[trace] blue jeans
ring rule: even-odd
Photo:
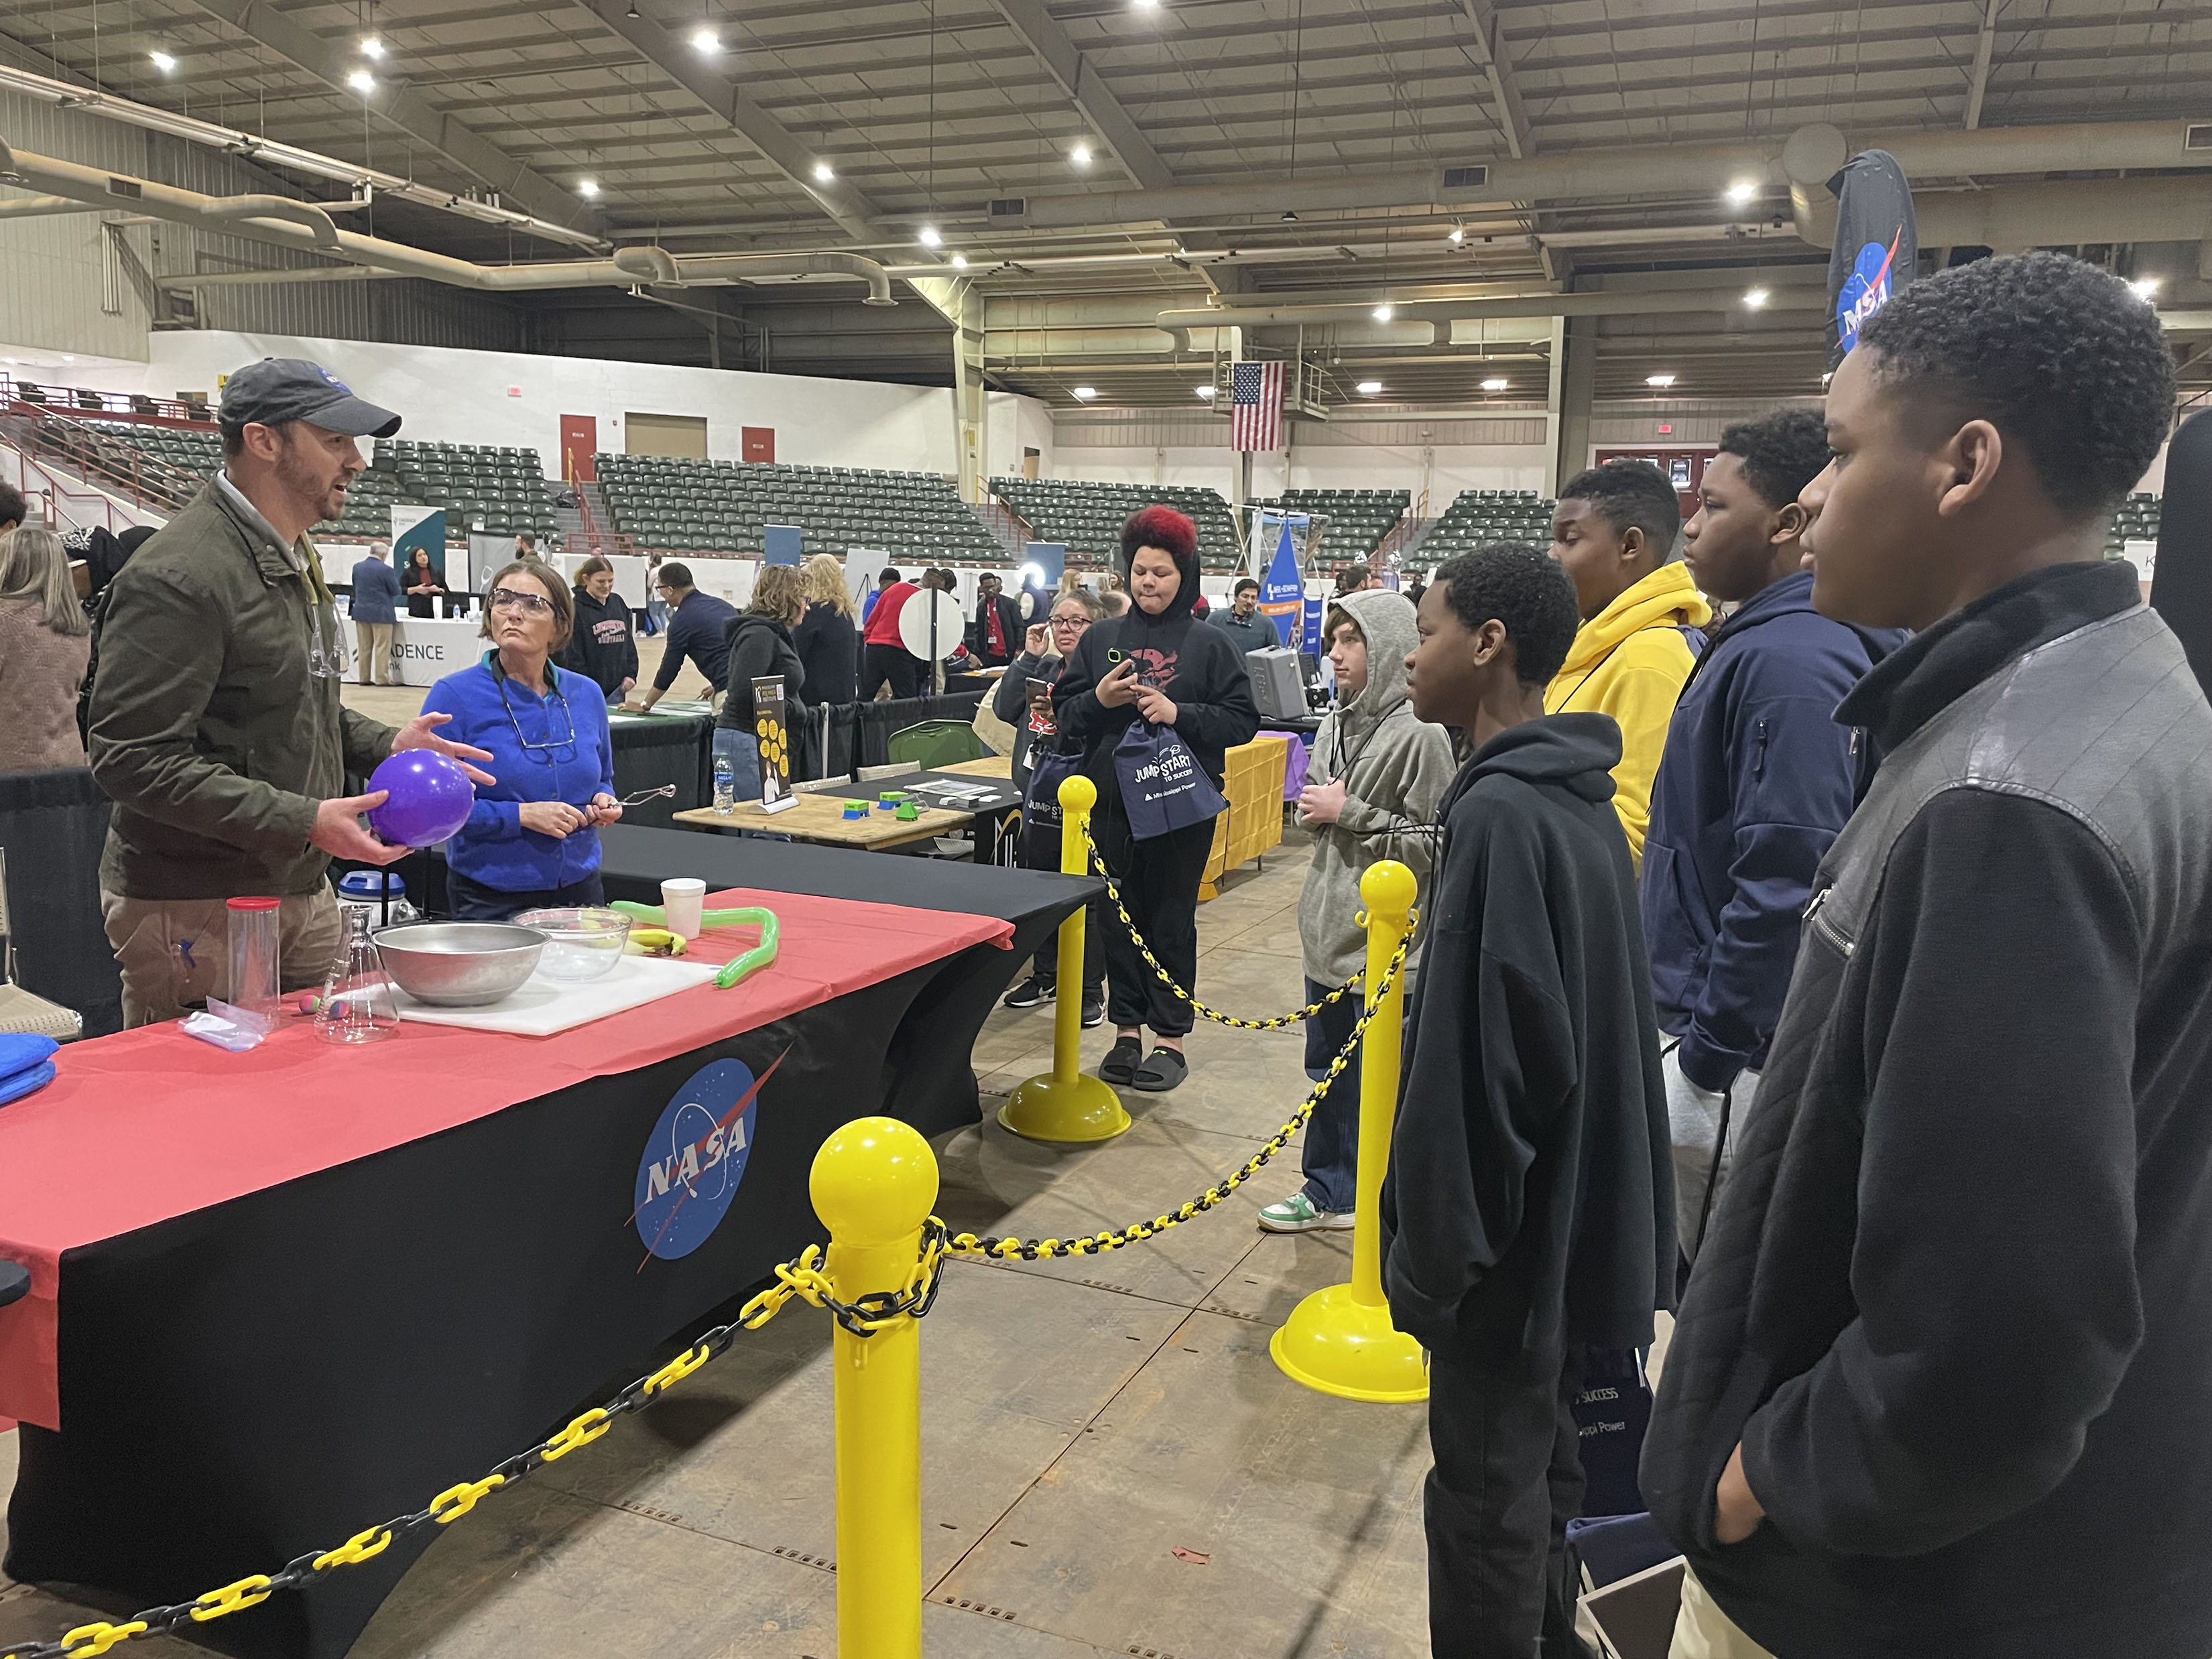
[[[762,794],[760,753],[757,737],[750,732],[719,725],[713,732],[713,756],[717,759],[728,758],[734,775],[734,799],[740,801],[758,800]]]
[[[1347,1213],[1355,1207],[1359,1114],[1360,1054],[1356,1049],[1341,1073],[1314,1109],[1306,1128],[1302,1152],[1305,1194],[1318,1210]],[[1318,1082],[1356,1027],[1362,1007],[1359,992],[1352,992],[1306,1020],[1304,1066],[1309,1078]],[[1308,978],[1304,988],[1308,1002],[1318,1000],[1331,987]]]

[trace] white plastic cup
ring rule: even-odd
[[[661,884],[663,908],[670,931],[687,939],[696,939],[701,932],[706,883],[701,878],[665,878]]]

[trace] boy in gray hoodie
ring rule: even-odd
[[[1425,894],[1438,806],[1458,765],[1446,730],[1416,719],[1407,697],[1406,661],[1418,643],[1415,608],[1402,594],[1376,587],[1339,596],[1326,615],[1325,632],[1340,701],[1317,732],[1298,817],[1316,842],[1298,909],[1308,1001],[1346,981],[1365,962],[1365,932],[1358,924],[1360,878],[1376,860],[1392,859],[1412,869]],[[1352,1227],[1358,1132],[1359,1066],[1357,1055],[1312,1113],[1303,1143],[1304,1183],[1296,1194],[1261,1211],[1261,1226],[1278,1233]],[[1317,1081],[1356,1026],[1362,1003],[1356,994],[1345,996],[1307,1020],[1305,1067]]]

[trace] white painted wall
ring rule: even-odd
[[[1039,477],[1054,477],[1055,434],[1049,405],[1039,399],[1007,392],[987,393],[987,477],[1021,477],[1024,449],[1032,447],[1040,450]]]
[[[404,436],[420,441],[535,447],[550,466],[558,454],[558,416],[564,413],[597,416],[602,451],[623,450],[622,417],[629,411],[706,417],[710,459],[739,460],[743,425],[775,428],[779,462],[951,473],[955,465],[951,392],[946,389],[514,353],[429,349],[366,342],[208,331],[153,335],[143,389],[167,394],[184,387],[214,388],[216,376],[265,356],[298,356],[322,364],[361,394],[403,415]]]

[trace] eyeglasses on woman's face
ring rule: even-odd
[[[495,589],[489,598],[489,609],[514,611],[534,617],[550,613],[553,608],[550,601],[543,596],[502,586]]]
[[[1084,615],[1066,616],[1054,615],[1050,619],[1050,625],[1056,631],[1079,633],[1090,625],[1091,618]]]

